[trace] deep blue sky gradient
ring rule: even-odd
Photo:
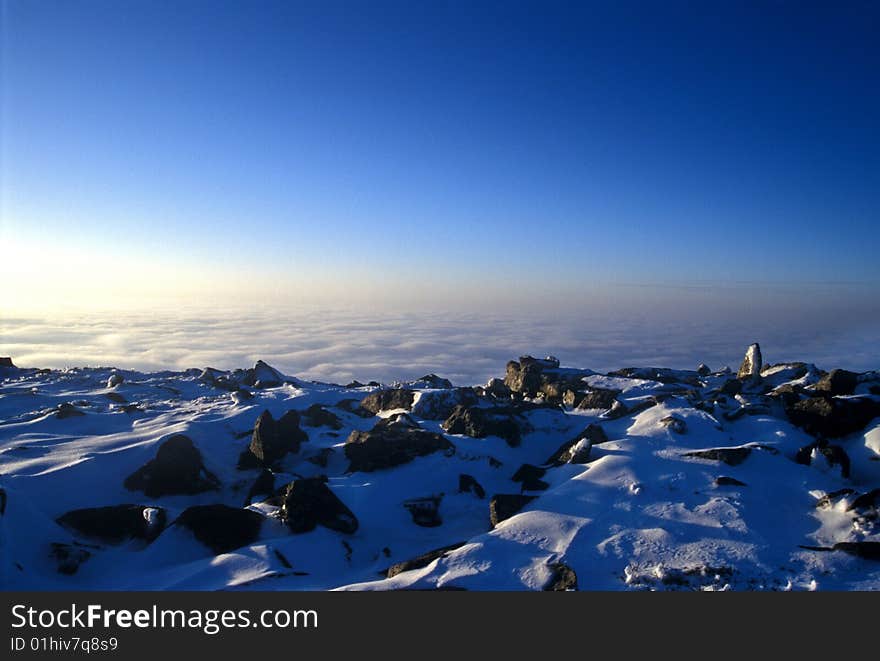
[[[552,287],[604,280],[615,282],[838,281],[880,282],[880,3],[720,2],[506,3],[66,2],[6,0],[2,2],[2,232],[34,241],[71,237],[96,255],[107,251],[146,261],[158,254],[215,268],[269,266],[293,277],[309,269],[328,274],[416,273],[440,283],[446,275],[513,282],[544,278]]]

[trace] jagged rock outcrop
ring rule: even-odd
[[[301,420],[306,426],[313,427],[320,427],[325,426],[331,429],[336,430],[342,429],[343,425],[339,417],[319,404],[313,404],[302,413]]]
[[[868,423],[880,416],[880,401],[867,397],[853,397],[841,398],[826,396],[816,396],[797,401],[786,407],[786,412],[791,422],[813,436],[829,438],[839,438],[864,429]]]
[[[361,400],[360,405],[361,408],[373,414],[377,414],[381,411],[400,409],[410,410],[412,408],[415,396],[415,392],[409,389],[397,388],[382,390],[372,393]]]
[[[167,495],[192,495],[219,488],[219,480],[205,468],[201,454],[187,436],[178,434],[172,436],[160,445],[155,458],[149,461],[125,479],[124,485],[128,490],[141,491],[150,497],[159,497]]]
[[[323,478],[301,478],[290,483],[286,488],[279,513],[281,520],[286,523],[292,532],[299,533],[311,531],[318,525],[347,534],[352,534],[357,531],[359,523],[357,518],[329,487]]]
[[[454,453],[455,449],[454,445],[442,435],[424,430],[402,422],[390,423],[380,422],[370,431],[353,431],[346,440],[345,455],[349,462],[349,472],[362,471],[367,472],[393,467],[410,462],[415,458],[439,452]]]
[[[250,445],[240,458],[239,463],[239,468],[247,468],[259,466],[268,467],[272,466],[288,453],[299,453],[301,443],[308,440],[308,436],[302,430],[299,425],[299,414],[293,410],[288,411],[276,421],[268,410],[264,410],[257,420],[254,428]]]
[[[497,407],[489,408],[457,406],[446,420],[442,423],[442,428],[450,434],[461,434],[476,438],[484,438],[488,436],[497,436],[505,440],[509,446],[515,447],[520,444],[523,432],[528,431],[530,428],[525,418],[508,407]]]
[[[568,463],[583,464],[589,461],[592,445],[608,442],[608,438],[601,426],[591,423],[579,434],[563,444],[545,461],[545,465],[558,466]]]
[[[762,357],[760,347],[758,343],[753,343],[748,348],[739,369],[737,373],[737,379],[744,380],[759,381],[761,377],[762,361]]]
[[[814,390],[818,392],[824,392],[831,396],[846,395],[852,395],[857,387],[859,380],[859,374],[841,369],[835,369],[820,379],[814,386]]]
[[[445,420],[450,416],[457,406],[472,406],[478,403],[479,399],[475,391],[471,388],[455,388],[453,389],[422,392],[417,402],[413,405],[412,410],[413,415],[426,420]]]

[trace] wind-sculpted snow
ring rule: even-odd
[[[3,589],[389,590],[395,589],[540,590],[549,588],[591,590],[690,589],[723,590],[880,589],[880,567],[874,545],[880,542],[880,373],[828,375],[809,363],[766,364],[759,376],[739,381],[734,372],[627,368],[605,375],[543,361],[519,361],[530,368],[530,393],[516,377],[486,388],[451,388],[435,376],[405,384],[406,391],[367,398],[381,388],[333,385],[294,378],[261,363],[252,370],[143,372],[105,368],[42,370],[0,366],[0,584]],[[246,461],[257,421],[266,410],[276,422],[288,413],[285,430],[297,443],[281,444],[273,456]],[[814,436],[807,432],[839,424],[862,427],[841,437]],[[518,444],[492,433],[498,420],[517,432]],[[588,397],[606,408],[581,408],[571,405]],[[808,402],[809,425],[797,416]]]

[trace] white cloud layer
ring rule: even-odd
[[[748,343],[760,341],[766,361],[806,360],[825,368],[874,369],[880,367],[880,324],[875,310],[851,312],[823,303],[823,310],[802,306],[751,305],[747,298],[731,306],[703,293],[703,305],[668,297],[652,305],[588,306],[578,311],[576,303],[555,311],[516,309],[493,312],[414,312],[261,308],[252,310],[159,312],[153,311],[67,313],[59,317],[3,314],[0,324],[0,355],[9,355],[21,367],[113,366],[144,370],[177,369],[210,366],[223,369],[249,366],[261,358],[285,372],[308,379],[336,382],[411,379],[433,371],[459,384],[475,384],[503,374],[506,361],[523,354],[556,355],[566,365],[606,370],[635,365],[692,368],[704,361],[712,367],[737,366]]]

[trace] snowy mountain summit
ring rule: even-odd
[[[824,371],[809,363],[764,364],[758,344],[751,345],[738,371],[631,367],[604,374],[564,366],[556,359],[525,356],[507,364],[506,373],[479,387],[458,387],[434,374],[390,386],[305,382],[260,361],[251,369],[143,373],[111,368],[24,369],[0,357],[0,589],[385,590],[389,589],[544,590],[703,590],[880,589],[880,372]]]

